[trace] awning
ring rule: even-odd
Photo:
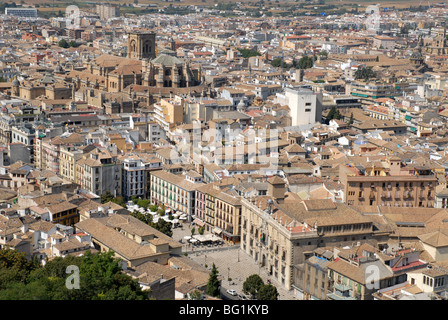
[[[222,233],[222,229],[221,229],[217,227],[216,226],[213,230],[213,234],[214,233],[218,235]]]
[[[205,224],[206,223],[198,219],[194,219],[194,220],[193,222],[197,225],[203,227]]]

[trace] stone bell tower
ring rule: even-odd
[[[154,59],[156,56],[156,33],[143,33],[137,32],[135,33],[128,33],[128,40],[127,57],[133,59]]]

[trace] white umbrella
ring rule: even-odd
[[[180,223],[179,222],[179,220],[178,219],[174,219],[170,221],[174,224]]]
[[[191,239],[193,237],[189,236],[184,236],[184,239],[187,240]]]

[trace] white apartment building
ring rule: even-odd
[[[286,88],[284,92],[285,93],[277,94],[277,100],[281,101],[289,106],[290,110],[290,115],[292,119],[291,125],[294,126],[305,125],[317,123],[321,122],[322,103],[323,97],[322,93],[316,93],[309,89],[301,88],[294,89]]]
[[[145,196],[146,175],[144,163],[139,159],[127,158],[123,160],[122,177],[122,195],[125,199],[129,199],[134,196],[144,198]]]

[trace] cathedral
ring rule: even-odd
[[[427,39],[424,39],[423,44],[423,52],[427,54],[434,55],[444,55],[448,54],[448,46],[446,36],[446,29],[444,28],[440,30],[437,33],[436,37]]]
[[[161,99],[177,94],[190,94],[194,96],[208,95],[210,88],[204,83],[200,65],[194,65],[187,61],[177,57],[173,40],[169,48],[164,48],[156,55],[156,37],[155,33],[136,32],[128,34],[126,57],[115,56],[104,54],[91,61],[89,60],[84,61],[84,70],[71,70],[67,76],[71,79],[76,91],[92,89],[108,93],[125,95],[125,97],[147,106]]]

